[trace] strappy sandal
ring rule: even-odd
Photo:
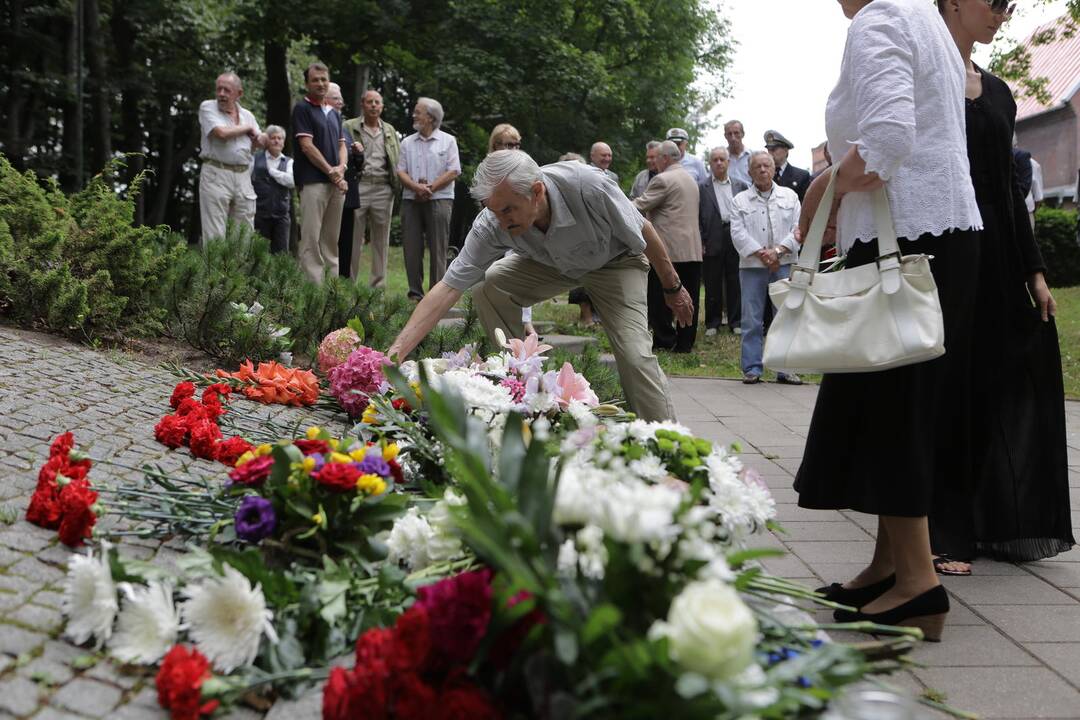
[[[932,562],[936,573],[945,576],[968,576],[972,575],[969,561],[965,561],[957,560],[946,555],[938,555],[933,557]],[[951,570],[944,566],[954,562],[963,562],[969,565],[969,569],[965,571]]]

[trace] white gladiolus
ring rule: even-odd
[[[227,673],[238,667],[251,665],[257,656],[261,639],[264,634],[275,644],[278,638],[272,624],[272,612],[267,609],[264,596],[259,585],[252,586],[248,579],[232,566],[224,565],[224,576],[208,578],[201,583],[186,590],[188,598],[181,606],[185,625],[199,650],[208,658],[219,671]]]
[[[671,604],[666,621],[656,621],[649,632],[650,639],[668,638],[671,658],[684,669],[715,680],[734,678],[752,664],[758,629],[754,615],[731,586],[718,579],[709,579],[688,584]]]
[[[180,624],[179,613],[173,603],[173,589],[169,584],[152,583],[148,586],[135,587],[128,583],[121,583],[119,587],[124,596],[123,609],[119,616],[116,633],[110,643],[110,655],[125,663],[152,664],[160,660],[176,642]]]
[[[117,590],[112,578],[108,557],[108,544],[104,542],[100,553],[96,558],[91,550],[87,555],[73,555],[70,559],[63,593],[62,610],[69,617],[65,635],[77,644],[83,644],[92,637],[96,637],[96,647],[100,647],[111,636],[113,623],[118,609]]]

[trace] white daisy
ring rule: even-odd
[[[183,603],[182,610],[185,625],[200,651],[222,672],[227,673],[238,667],[251,665],[258,653],[261,638],[264,634],[274,644],[278,639],[272,624],[273,613],[267,609],[264,596],[258,583],[253,588],[247,578],[232,566],[224,565],[224,576],[207,578],[203,583],[186,588],[187,600]]]
[[[69,618],[65,635],[77,644],[83,644],[92,637],[96,637],[96,647],[100,647],[111,636],[113,623],[118,609],[117,591],[111,575],[108,557],[108,544],[103,542],[100,554],[96,558],[91,550],[87,555],[74,555],[70,558],[68,572],[65,582],[62,605],[63,611]]]
[[[154,664],[175,644],[179,629],[180,621],[178,610],[174,607],[172,586],[166,583],[152,583],[148,586],[133,586],[128,583],[121,583],[119,587],[125,598],[123,608],[117,623],[117,632],[110,643],[111,655],[124,663]]]

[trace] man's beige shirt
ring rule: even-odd
[[[682,165],[674,164],[653,178],[643,194],[633,201],[634,205],[644,213],[664,242],[672,262],[702,262],[703,252],[699,224],[699,212],[700,192],[693,176]]]
[[[385,144],[385,140],[381,125],[377,125],[372,131],[366,124],[361,123],[362,130],[365,162],[363,173],[363,178],[381,181],[387,181],[389,173]]]

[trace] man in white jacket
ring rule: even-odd
[[[744,384],[755,384],[761,381],[763,370],[764,313],[768,297],[768,284],[789,277],[791,264],[797,259],[799,246],[795,233],[800,213],[800,204],[796,192],[774,183],[775,163],[769,152],[760,151],[751,154],[749,167],[753,186],[734,197],[731,221],[732,242],[740,257],[741,317],[741,363]],[[798,375],[778,373],[778,383],[801,385]]]

